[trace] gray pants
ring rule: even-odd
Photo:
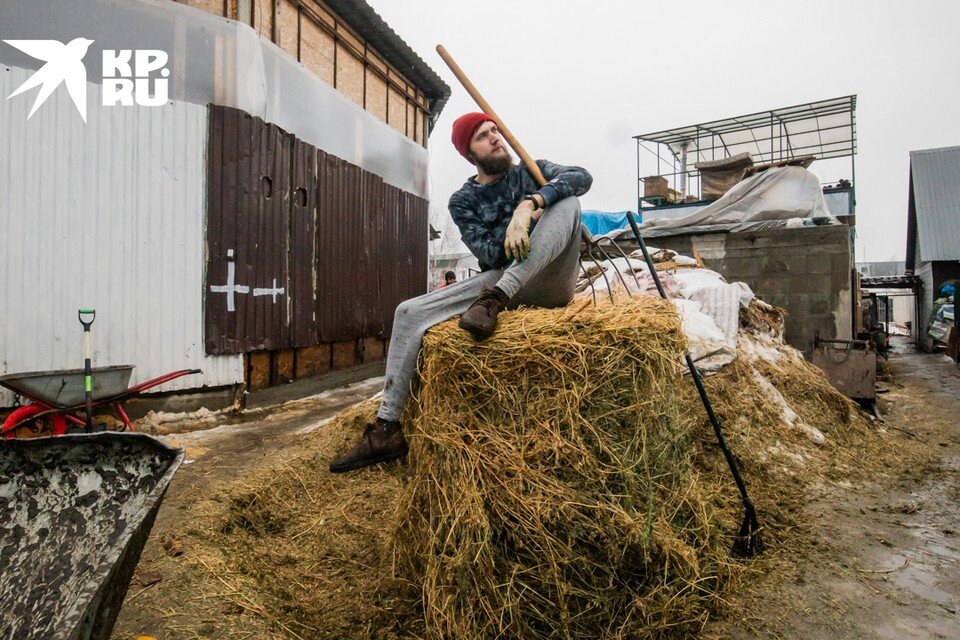
[[[396,309],[386,366],[386,377],[379,417],[385,420],[398,420],[409,395],[424,332],[433,326],[465,312],[481,293],[483,288],[496,286],[510,298],[510,309],[521,305],[551,308],[565,306],[573,298],[579,265],[580,205],[576,198],[570,197],[558,202],[544,211],[531,234],[531,252],[523,262],[514,262],[506,268],[487,271],[452,285],[403,302]]]

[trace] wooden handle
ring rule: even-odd
[[[520,158],[524,165],[540,186],[548,184],[538,166],[475,87],[442,45],[437,45],[436,50],[440,56],[475,101],[482,111],[494,121],[500,133],[514,151]]]

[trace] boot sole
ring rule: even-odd
[[[402,458],[408,454],[408,447],[405,447],[402,451],[398,451],[384,454],[378,456],[356,461],[341,465],[330,465],[328,470],[332,473],[341,473],[356,470]]]
[[[461,321],[458,323],[458,327],[468,332],[477,342],[488,338],[493,335],[494,331],[492,330],[488,332],[487,330],[475,325]]]

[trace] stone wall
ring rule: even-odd
[[[682,235],[652,238],[647,242],[652,246],[672,249],[690,256],[697,251],[708,267],[719,272],[730,282],[744,281],[762,300],[787,310],[785,337],[788,343],[810,356],[814,338],[818,332],[823,339],[853,339],[853,303],[852,275],[854,259],[849,226],[839,225],[740,233],[723,233],[700,235]]]

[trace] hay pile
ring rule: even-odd
[[[360,433],[362,422],[373,418],[377,401],[365,402],[306,439],[300,453],[284,465],[241,480],[226,491],[201,527],[205,545],[197,565],[229,588],[236,615],[265,621],[278,638],[653,638],[695,635],[722,605],[725,589],[746,579],[750,564],[731,559],[730,548],[741,514],[738,497],[692,383],[680,364],[687,345],[675,305],[652,296],[636,296],[594,306],[588,298],[558,310],[523,310],[505,313],[495,337],[476,345],[450,321],[428,331],[421,358],[422,384],[404,418],[412,447],[408,462],[342,476],[328,475],[325,464]],[[816,476],[842,470],[873,435],[853,405],[832,388],[820,372],[782,342],[783,313],[756,300],[742,311],[736,359],[705,382],[755,502],[773,555],[791,535],[805,487]]]
[[[665,637],[696,633],[718,604],[725,583],[739,572],[730,559],[731,536],[739,520],[737,496],[689,376],[683,376],[680,364],[686,345],[673,304],[651,296],[636,296],[579,310],[525,310],[512,316],[487,343],[474,344],[450,322],[432,329],[425,340],[421,390],[416,407],[409,483],[398,512],[395,548],[398,572],[419,587],[429,637],[598,638]],[[737,361],[707,383],[736,455],[747,455],[747,481],[783,485],[778,475],[809,471],[806,457],[817,455],[810,433],[846,437],[857,424],[854,406],[829,386],[822,374],[780,341],[783,313],[755,300],[745,312]]]
[[[702,500],[709,493],[692,470],[692,423],[681,419],[677,365],[686,347],[677,316],[671,303],[645,295],[598,308],[588,307],[569,320],[568,310],[526,310],[505,323],[489,341],[476,345],[450,322],[430,331],[425,342],[408,486],[400,506],[395,547],[399,572],[421,586],[426,624],[433,638],[559,638],[632,637],[660,629],[673,633],[689,631],[725,577],[728,551],[720,537],[716,511]]]

